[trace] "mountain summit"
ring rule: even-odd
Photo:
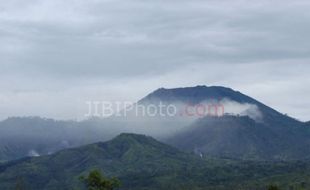
[[[167,89],[165,88],[160,88],[151,93],[141,100],[140,99],[139,103],[152,102],[156,102],[160,101],[165,102],[180,102],[192,104],[198,104],[205,101],[211,100],[215,101],[220,102],[224,100],[227,100],[241,104],[249,104],[256,105],[263,113],[266,117],[266,121],[272,117],[278,117],[279,120],[283,119],[285,120],[289,120],[294,123],[295,119],[291,118],[286,115],[282,114],[277,111],[254,99],[238,91],[236,91],[230,88],[219,86],[210,86],[210,87],[201,85],[203,86],[188,87]]]
[[[229,109],[233,111],[241,109],[246,109],[232,114],[226,114],[219,117],[214,117],[207,115],[195,120],[185,129],[177,132],[171,137],[164,141],[183,150],[195,152],[211,156],[251,160],[289,160],[308,159],[310,156],[310,133],[309,127],[305,127],[305,124],[283,114],[248,96],[228,88],[216,86],[209,87],[205,86],[197,86],[184,88],[166,89],[162,88],[157,90],[150,94],[140,101],[141,103],[150,102],[165,102],[172,103],[177,102],[188,103],[191,105],[197,105],[211,100],[219,102],[225,109]],[[253,112],[260,114],[260,119],[256,120],[253,116]]]
[[[211,99],[220,100],[226,98],[230,98],[230,99],[241,103],[246,102],[252,103],[256,103],[258,102],[249,97],[244,95],[237,91],[234,91],[233,89],[220,86],[198,86],[194,87],[174,88],[171,89],[161,88],[160,88],[156,90],[144,98],[142,101],[151,100],[171,101],[175,101],[175,100],[194,103],[198,103],[207,99]]]

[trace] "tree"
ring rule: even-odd
[[[278,186],[274,185],[269,185],[268,188],[268,190],[280,190]]]
[[[87,177],[82,176],[81,179],[85,184],[88,190],[113,190],[119,187],[120,186],[120,182],[117,178],[113,177],[114,178],[108,178],[103,175],[102,174],[99,170],[92,170]]]

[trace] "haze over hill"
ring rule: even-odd
[[[91,119],[80,122],[70,121],[58,121],[36,118],[11,118],[0,122],[1,139],[0,154],[0,160],[10,160],[27,156],[35,156],[49,154],[64,148],[73,147],[104,140],[108,140],[123,132],[147,134],[184,150],[217,157],[230,157],[239,159],[270,160],[289,160],[309,158],[310,134],[309,126],[278,112],[271,108],[237,91],[223,87],[215,87],[197,86],[195,87],[168,89],[159,89],[148,95],[137,103],[137,105],[157,105],[162,102],[175,105],[182,111],[188,105],[216,103],[223,105],[227,112],[223,115],[210,117],[208,114],[203,117],[197,115],[193,116],[177,114],[171,117],[151,116],[147,115],[141,116],[132,115],[125,117],[112,117],[104,119]]]
[[[310,190],[310,79],[309,75],[310,67],[310,0],[302,0],[107,0],[0,0],[0,190],[199,190]],[[118,185],[112,176],[119,178],[123,186],[115,189],[111,186]]]

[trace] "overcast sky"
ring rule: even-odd
[[[233,88],[253,97],[278,110],[305,121],[310,119],[310,76],[310,0],[287,0],[147,0],[0,0],[0,120],[10,116],[28,116],[35,115],[60,119],[81,119],[86,100],[123,100],[136,101],[159,87],[175,87],[205,85],[219,85]]]

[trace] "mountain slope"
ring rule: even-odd
[[[211,156],[250,160],[297,160],[310,158],[310,141],[309,134],[302,128],[294,127],[296,128],[284,127],[276,130],[271,128],[279,126],[270,126],[264,123],[259,123],[246,116],[225,116],[221,117],[206,117],[199,120],[193,124],[191,128],[172,137],[167,140],[168,143],[181,149]]]
[[[98,143],[76,148],[61,151],[52,155],[33,158],[27,158],[17,161],[10,162],[6,164],[0,165],[0,189],[5,190],[13,189],[17,181],[22,181],[26,189],[35,190],[51,190],[78,189],[82,188],[82,184],[78,180],[79,176],[85,175],[91,170],[95,168],[104,171],[107,176],[116,176],[121,179],[123,185],[121,189],[132,190],[153,190],[157,189],[166,190],[189,189],[236,189],[240,187],[244,189],[263,189],[273,179],[281,184],[298,182],[298,184],[302,182],[308,187],[307,179],[310,179],[307,174],[310,169],[310,162],[273,163],[263,162],[241,162],[222,160],[203,159],[190,154],[183,153],[174,148],[159,142],[150,137],[142,135],[128,134],[122,134],[114,139],[104,143]],[[282,180],[289,177],[289,180]]]
[[[310,126],[306,126],[301,122],[282,114],[258,101],[230,88],[220,87],[214,87],[199,86],[194,87],[171,89],[158,89],[140,101],[142,103],[149,102],[153,103],[164,102],[172,104],[181,102],[185,104],[194,105],[200,105],[211,101],[222,105],[225,109],[230,106],[241,107],[247,105],[258,108],[254,112],[259,112],[262,118],[258,119],[251,117],[250,109],[243,111],[247,114],[239,113],[226,115],[227,111],[223,116],[215,117],[207,116],[203,119],[194,120],[190,126],[177,132],[170,137],[165,139],[164,141],[183,150],[197,152],[212,156],[221,157],[227,157],[239,159],[278,160],[293,160],[306,159],[310,158]]]

